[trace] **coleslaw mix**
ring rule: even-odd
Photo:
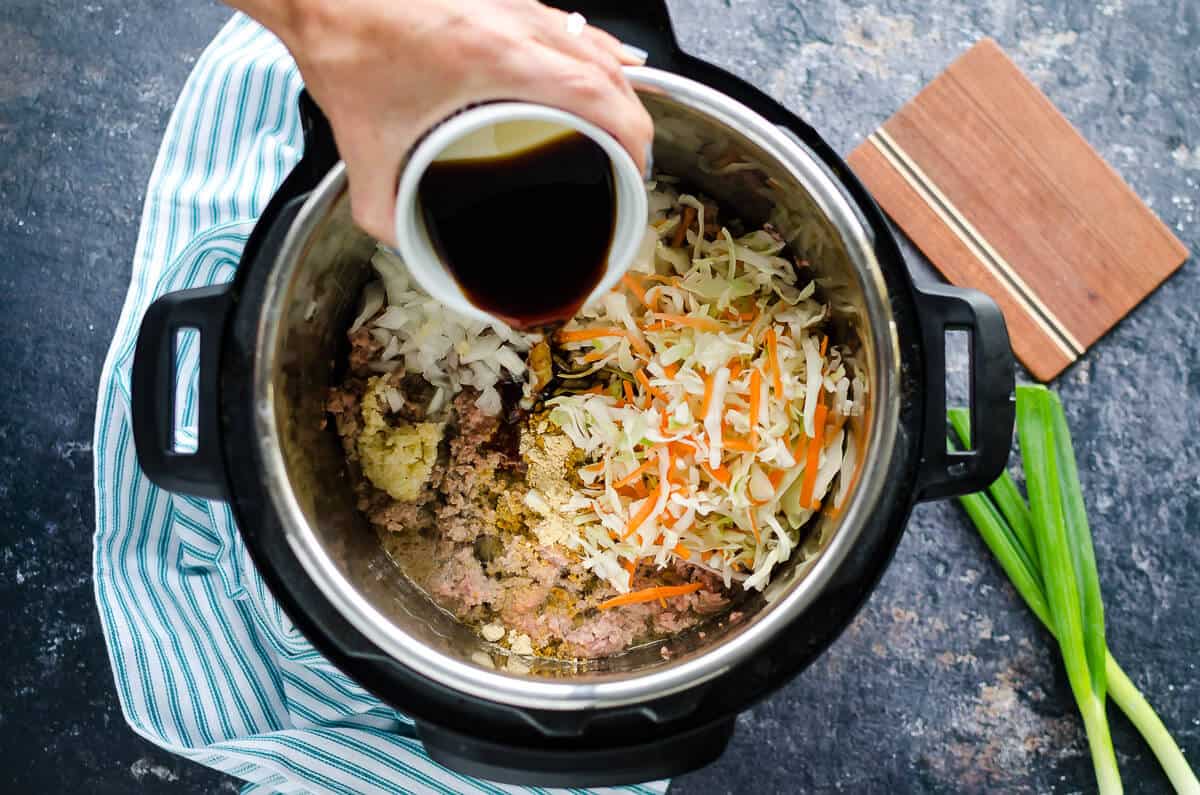
[[[736,237],[715,222],[716,208],[676,189],[668,177],[649,183],[651,218],[643,248],[619,290],[583,310],[557,334],[557,344],[567,351],[571,366],[558,378],[588,383],[589,388],[548,399],[550,420],[585,454],[587,463],[578,470],[581,486],[562,511],[576,531],[562,543],[584,556],[585,565],[623,594],[629,590],[636,566],[648,560],[661,567],[678,558],[714,571],[748,589],[764,589],[775,567],[789,559],[805,524],[822,505],[836,513],[852,485],[861,451],[847,420],[863,410],[867,385],[852,350],[829,342],[829,307],[815,298],[816,281],[803,278],[806,263],[784,259],[786,241],[769,226]]]
[[[542,406],[530,425],[539,434],[564,434],[582,455],[568,494],[547,495],[531,487],[523,501],[540,520],[537,536],[552,538],[619,593],[612,604],[628,603],[635,571],[647,562],[661,568],[680,561],[718,573],[726,584],[761,590],[799,544],[803,528],[818,510],[837,513],[852,485],[862,454],[848,418],[864,413],[867,383],[853,349],[830,341],[830,306],[817,298],[817,282],[805,263],[786,259],[787,242],[771,225],[738,235],[716,222],[717,208],[677,189],[673,178],[661,174],[648,184],[650,219],[642,247],[620,287],[578,313],[549,340],[499,324],[478,323],[455,316],[417,287],[396,255],[381,246],[372,261],[382,280],[367,287],[351,333],[365,324],[381,349],[374,371],[418,373],[435,388],[427,413],[437,415],[464,386],[478,390],[477,407],[493,416],[503,409],[497,385],[506,379],[524,383],[525,407]],[[554,342],[554,396],[538,396],[544,382],[545,342]],[[399,393],[385,396],[391,403],[402,403]]]

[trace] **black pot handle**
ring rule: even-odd
[[[545,739],[536,745],[516,745],[473,737],[420,721],[416,725],[417,735],[433,760],[460,773],[497,782],[524,786],[584,788],[629,785],[675,776],[698,769],[716,760],[724,751],[734,731],[736,721],[731,717],[711,724],[674,733],[666,731],[660,739],[593,749],[557,747]]]
[[[1014,362],[1004,318],[995,302],[979,291],[939,285],[926,285],[917,288],[916,295],[925,355],[925,420],[918,488],[919,499],[926,500],[965,494],[983,489],[995,480],[1004,468],[1009,456],[1015,417],[1014,384]],[[969,333],[972,449],[964,451],[947,451],[945,332],[959,329]]]
[[[232,301],[230,285],[222,284],[177,291],[161,296],[150,305],[141,323],[132,365],[131,400],[133,434],[139,463],[149,480],[164,489],[211,499],[223,499],[228,495],[219,438],[220,427],[217,398],[221,336]],[[199,365],[197,415],[197,445],[194,452],[178,452],[174,446],[176,337],[182,329],[197,329],[199,336]]]
[[[136,451],[142,470],[153,483],[168,491],[219,500],[228,499],[229,493],[220,439],[221,429],[219,398],[222,339],[229,316],[237,300],[237,287],[231,283],[181,290],[162,295],[152,303],[142,319],[133,360],[131,384],[132,423]],[[197,406],[197,449],[187,454],[174,450],[175,341],[178,330],[191,328],[198,330],[200,351]],[[247,261],[278,251],[307,195],[303,194],[267,208],[247,243],[241,267],[247,267]]]

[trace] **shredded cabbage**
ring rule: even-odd
[[[635,565],[649,560],[659,567],[681,560],[748,589],[765,589],[774,571],[793,556],[805,526],[819,510],[835,513],[848,497],[861,461],[860,434],[848,420],[865,412],[867,383],[852,350],[827,339],[831,307],[816,298],[817,279],[785,257],[786,241],[769,226],[738,235],[716,221],[714,206],[676,189],[677,181],[662,175],[648,186],[650,214],[646,235],[622,286],[584,308],[562,329],[554,371],[561,392],[545,400],[546,419],[584,455],[575,492],[564,505],[555,505],[555,537],[591,571],[622,593],[630,590]],[[381,280],[367,286],[351,331],[366,328],[380,349],[372,371],[418,373],[435,388],[427,411],[437,415],[464,386],[477,389],[476,406],[493,416],[504,409],[498,383],[516,379],[530,397],[535,379],[527,360],[542,336],[458,317],[418,289],[393,251],[380,247],[372,260]],[[530,491],[531,509],[538,510],[540,497]]]
[[[727,226],[708,236],[704,227],[715,220],[699,198],[678,192],[673,180],[659,179],[651,186],[648,243],[621,288],[585,309],[565,327],[557,346],[569,356],[572,392],[549,399],[549,419],[587,457],[570,546],[581,554],[589,569],[623,592],[629,590],[631,564],[649,560],[660,566],[681,559],[749,589],[765,589],[774,570],[793,556],[803,527],[819,510],[836,511],[848,494],[860,456],[847,419],[863,412],[866,384],[851,350],[827,340],[828,306],[815,299],[816,282],[784,257],[785,242],[769,227],[735,237]],[[811,473],[809,445],[821,438]]]

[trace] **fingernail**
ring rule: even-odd
[[[630,57],[635,59],[643,63],[647,61],[649,53],[642,49],[630,44],[622,43],[621,46],[622,50]]]
[[[653,144],[649,143],[646,147],[645,160],[646,165],[643,176],[645,180],[651,179],[653,174]]]

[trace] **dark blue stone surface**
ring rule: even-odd
[[[91,576],[91,441],[96,382],[127,284],[144,189],[170,109],[197,54],[228,14],[212,1],[6,0],[0,7],[0,392],[6,403],[0,425],[0,664],[9,688],[0,699],[0,790],[7,792],[210,792],[236,789],[234,782],[161,751],[134,735],[122,720],[93,603]],[[1093,789],[1091,764],[1065,679],[1047,641],[953,503],[919,506],[894,562],[863,614],[825,657],[779,694],[742,716],[732,748],[718,764],[675,782],[676,792],[1073,792]],[[992,35],[1193,251],[1200,247],[1200,4],[1196,0],[886,1],[675,0],[672,4],[684,45],[758,84],[812,122],[844,153],[975,40]],[[1193,759],[1200,759],[1200,553],[1195,520],[1200,516],[1200,277],[1191,262],[1058,380],[1076,437],[1107,603],[1110,646]],[[1112,730],[1128,793],[1166,792],[1153,756],[1119,715]]]

